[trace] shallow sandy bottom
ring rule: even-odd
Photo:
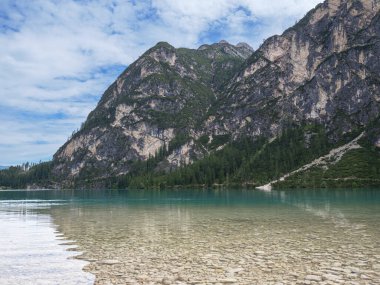
[[[350,284],[380,284],[380,224],[377,204],[362,209],[346,207],[337,209],[324,204],[316,208],[306,204],[264,205],[233,207],[213,205],[204,206],[175,205],[107,206],[92,206],[68,209],[64,207],[53,209],[52,214],[55,223],[66,238],[74,240],[84,254],[80,258],[90,261],[85,270],[96,275],[96,284]]]

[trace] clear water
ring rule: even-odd
[[[95,279],[93,275],[82,271],[82,268],[88,263],[83,261],[72,259],[79,252],[69,251],[75,247],[67,244],[68,240],[63,240],[55,226],[50,215],[38,212],[44,209],[49,209],[53,206],[59,205],[62,201],[33,199],[26,199],[25,195],[22,199],[15,199],[2,197],[14,193],[16,197],[22,192],[0,192],[0,285],[39,284],[93,284]]]
[[[269,193],[250,190],[207,190],[129,191],[106,190],[90,191],[0,191],[0,284],[77,284],[92,284],[96,275],[95,284],[380,284],[380,190],[341,190],[308,190],[273,192]],[[60,235],[77,246],[77,251],[66,251],[68,245],[61,245]],[[81,253],[78,259],[68,258]]]

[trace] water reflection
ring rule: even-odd
[[[88,263],[70,258],[78,254],[73,251],[67,251],[71,246],[61,244],[51,219],[50,215],[37,213],[42,209],[48,209],[53,206],[60,205],[60,201],[54,200],[48,202],[41,200],[14,200],[0,200],[0,227],[1,231],[0,238],[0,284],[4,285],[23,284],[62,284],[62,279],[67,284],[94,284],[94,276],[83,272],[82,268]]]
[[[321,277],[331,273],[332,268],[342,270],[334,275],[341,283],[356,282],[361,284],[361,276],[357,271],[364,272],[373,285],[378,278],[375,268],[379,263],[380,251],[377,243],[380,226],[379,195],[371,191],[356,192],[348,190],[337,192],[313,191],[275,192],[271,193],[241,190],[185,190],[181,191],[119,191],[103,193],[105,200],[100,199],[101,193],[97,193],[89,202],[87,194],[75,198],[77,202],[55,207],[50,211],[58,229],[71,239],[75,239],[84,253],[84,257],[92,262],[85,269],[97,275],[96,284],[106,284],[110,280],[115,283],[134,283],[141,284],[162,282],[165,278],[171,282],[182,280],[189,282],[222,282],[226,280],[240,284],[261,284],[275,282],[304,283],[309,274]],[[111,266],[104,263],[110,259],[118,263]]]
[[[294,284],[306,282],[310,274],[322,279],[333,274],[335,281],[346,284],[350,282],[375,284],[379,278],[380,251],[378,241],[380,234],[380,191],[368,190],[310,190],[265,192],[248,190],[184,190],[141,191],[89,190],[78,191],[0,192],[0,212],[8,216],[15,204],[18,216],[47,219],[40,224],[56,224],[57,230],[70,240],[74,240],[83,254],[82,258],[91,262],[84,269],[96,275],[96,284],[113,284],[202,283],[269,284],[279,282]]]

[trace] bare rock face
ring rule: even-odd
[[[173,47],[166,43],[159,43],[145,53],[135,62],[129,66],[105,92],[95,110],[90,113],[81,130],[60,148],[54,157],[54,173],[64,179],[115,176],[129,172],[134,162],[148,159],[164,148],[167,153],[160,164],[164,169],[190,163],[213,150],[206,147],[200,142],[205,139],[211,144],[216,141],[230,140],[245,136],[255,137],[264,136],[270,138],[276,137],[287,125],[308,122],[317,122],[325,125],[333,140],[338,140],[342,135],[369,124],[380,115],[380,0],[328,0],[314,8],[301,20],[282,34],[268,38],[256,52],[248,44],[240,43],[236,46],[224,41],[210,45],[203,45],[196,50]],[[213,149],[224,147],[222,142]]]
[[[265,41],[261,47],[246,61],[243,68],[230,82],[227,88],[225,101],[217,112],[216,121],[224,121],[219,127],[219,132],[232,132],[236,137],[242,134],[276,136],[286,124],[308,120],[322,123],[337,136],[351,131],[359,126],[364,126],[379,115],[380,68],[379,63],[380,49],[379,38],[380,20],[379,16],[380,2],[376,0],[350,1],[330,0],[318,5],[294,26],[286,31],[280,36],[274,36]],[[214,126],[206,123],[204,127],[214,131]]]
[[[64,179],[83,178],[102,178],[127,173],[134,162],[140,160],[146,160],[164,148],[170,148],[171,154],[166,158],[170,166],[177,167],[183,163],[189,164],[196,158],[203,155],[190,136],[198,133],[208,109],[214,104],[220,93],[222,85],[234,75],[245,59],[252,54],[252,50],[247,46],[234,46],[226,42],[210,45],[206,45],[197,50],[183,49],[177,49],[166,43],[161,42],[146,52],[134,63],[127,68],[108,89],[104,94],[95,110],[91,112],[80,130],[64,145],[57,152],[54,157],[54,173]]]

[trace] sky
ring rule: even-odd
[[[300,19],[322,0],[128,0],[0,0],[0,165],[16,165],[27,161],[34,162],[50,160],[56,151],[85,120],[89,112],[94,109],[102,94],[125,68],[134,61],[145,51],[160,41],[165,41],[176,47],[196,48],[201,45],[226,40],[231,43],[245,42],[257,49],[268,36],[281,33]]]

